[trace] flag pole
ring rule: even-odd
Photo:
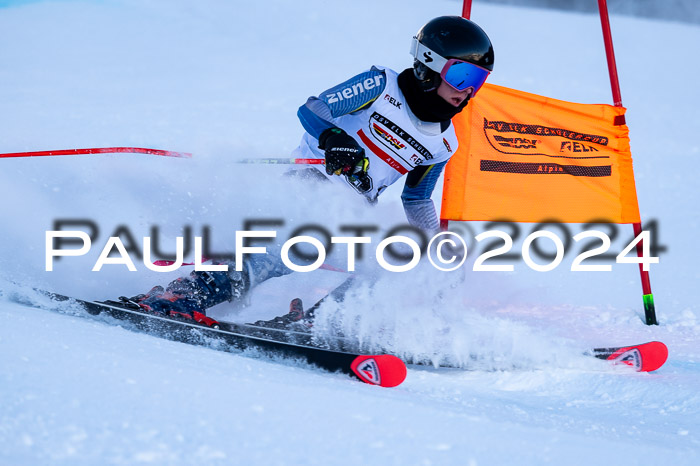
[[[614,103],[615,107],[622,107],[622,103],[619,80],[614,52],[607,4],[607,0],[598,0],[599,11],[606,52],[607,61]],[[647,325],[658,325],[656,315],[653,295],[651,289],[650,280],[648,271],[643,270],[643,266],[640,262],[639,266],[642,284],[645,319]],[[641,222],[633,223],[633,228],[635,237],[642,233],[642,227]],[[639,241],[636,246],[638,257],[643,257],[644,254],[642,241]],[[625,124],[624,115],[619,124]]]
[[[471,13],[472,4],[472,0],[463,0],[462,17],[466,19],[470,19]],[[441,231],[447,231],[449,226],[449,220],[441,218],[440,221],[440,227]]]
[[[462,16],[466,19],[470,19],[472,3],[472,0],[463,0]]]

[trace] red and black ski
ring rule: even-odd
[[[103,314],[131,323],[134,329],[167,339],[229,351],[236,350],[255,349],[292,358],[301,358],[325,370],[349,374],[366,383],[386,387],[398,386],[405,380],[407,373],[406,363],[395,356],[386,354],[376,355],[361,354],[354,351],[352,343],[341,337],[325,342],[323,347],[316,344],[311,333],[304,329],[296,330],[286,324],[276,327],[277,319],[266,323],[242,324],[219,322],[202,315],[186,318],[174,315],[169,317],[151,313],[118,301],[87,301],[53,293],[40,291],[55,301],[69,301],[75,303],[92,315]],[[653,341],[637,345],[592,349],[588,354],[615,364],[628,366],[639,372],[655,371],[665,363],[668,357],[668,348],[661,342]],[[316,305],[304,313],[300,301],[296,307],[290,305],[290,317],[313,316]]]
[[[316,346],[312,346],[311,336],[278,329],[257,329],[250,325],[219,322],[209,318],[202,319],[182,318],[178,316],[167,317],[131,307],[124,303],[113,301],[87,301],[55,293],[40,291],[54,301],[75,303],[92,315],[103,314],[130,323],[133,329],[163,338],[227,351],[253,349],[284,357],[303,359],[309,363],[328,371],[346,373],[366,383],[386,387],[394,387],[399,385],[406,379],[407,371],[406,364],[394,355],[370,355]]]
[[[635,345],[622,347],[604,348],[597,348],[592,350],[592,354],[596,357],[605,360],[607,360],[616,365],[623,365],[631,367],[639,372],[648,372],[657,370],[665,363],[668,357],[668,349],[664,343],[656,341]]]

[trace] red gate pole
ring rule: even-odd
[[[472,0],[463,0],[462,17],[466,19],[470,19],[472,3]],[[440,218],[440,227],[441,231],[447,231],[449,224],[449,220]]]
[[[470,19],[472,3],[472,0],[463,0],[462,16],[466,19]],[[440,227],[441,231],[448,231],[449,220],[440,218]]]
[[[614,103],[615,107],[622,107],[622,101],[611,32],[607,4],[607,0],[598,0],[599,11],[600,15],[610,79]],[[654,301],[650,283],[649,272],[643,270],[643,266],[640,262],[639,266],[643,292],[643,299],[646,325],[658,325],[656,317]],[[635,237],[642,233],[642,224],[639,222],[633,224]],[[639,241],[636,246],[638,257],[643,257],[643,248],[642,241]]]
[[[471,10],[472,4],[472,0],[463,0],[463,4],[462,15],[465,19],[470,19]]]

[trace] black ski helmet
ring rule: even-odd
[[[492,44],[488,36],[476,23],[459,16],[442,16],[433,19],[424,25],[416,34],[415,39],[423,45],[446,59],[452,58],[462,60],[492,71],[494,63],[494,53]],[[425,89],[436,87],[440,84],[440,75],[426,66],[426,57],[416,54],[414,64],[414,74]]]

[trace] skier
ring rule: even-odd
[[[408,221],[431,235],[439,231],[439,223],[431,196],[436,183],[444,167],[457,148],[458,142],[450,120],[473,99],[494,67],[494,53],[490,39],[477,24],[458,16],[443,16],[431,20],[421,28],[411,42],[411,53],[414,59],[413,67],[398,73],[388,68],[376,66],[308,100],[299,108],[298,116],[306,132],[294,155],[303,158],[325,158],[325,171],[310,168],[316,176],[347,184],[374,203],[384,189],[406,175],[406,181],[401,198]],[[165,314],[176,313],[185,315],[208,308],[222,302],[240,299],[252,287],[269,278],[291,273],[280,259],[271,255],[253,254],[246,259],[240,272],[235,271],[235,264],[229,264],[229,272],[195,272],[172,283],[165,289],[157,286],[147,294],[134,298],[142,308]]]

